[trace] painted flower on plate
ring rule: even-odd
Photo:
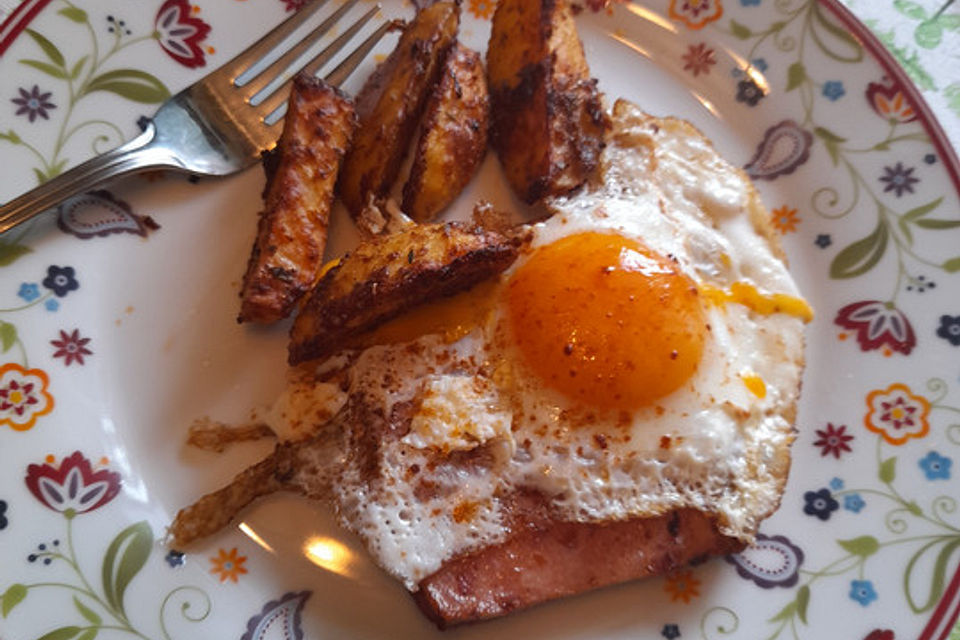
[[[6,501],[0,499],[0,530],[5,529],[9,523],[7,511],[8,507]]]
[[[828,234],[818,234],[814,240],[814,244],[821,249],[825,249],[832,245],[832,237]]]
[[[865,607],[877,599],[878,596],[871,581],[867,580],[852,580],[849,597],[860,604]]]
[[[37,283],[29,283],[23,282],[19,287],[17,295],[26,302],[31,302],[40,296],[39,288]]]
[[[22,88],[18,88],[19,96],[10,100],[19,107],[14,115],[25,115],[32,124],[38,116],[44,119],[49,119],[48,110],[57,108],[54,103],[48,102],[52,92],[41,92],[38,86],[35,84],[29,92]]]
[[[25,431],[33,427],[38,417],[48,414],[54,409],[54,397],[48,392],[49,379],[46,373],[39,369],[27,369],[16,363],[11,362],[0,366],[0,425],[6,424],[15,430]]]
[[[897,197],[901,197],[904,192],[912,194],[914,191],[914,185],[921,180],[913,175],[915,167],[904,167],[901,162],[897,162],[895,166],[891,167],[890,166],[884,167],[884,173],[879,179],[879,181],[885,183],[884,192],[893,192]]]
[[[69,266],[62,267],[55,265],[48,266],[47,276],[43,279],[42,284],[45,288],[52,290],[57,297],[64,297],[71,291],[78,289],[80,285],[75,276],[75,270]]]
[[[468,10],[476,19],[490,19],[495,8],[495,0],[469,0]]]
[[[893,303],[873,300],[850,303],[839,310],[833,322],[840,327],[854,331],[862,351],[878,350],[883,347],[908,355],[916,345],[916,336],[908,319]]]
[[[822,430],[818,429],[815,431],[818,438],[813,444],[821,449],[821,456],[825,457],[832,454],[838,460],[844,452],[853,452],[849,443],[854,440],[854,436],[847,433],[847,429],[846,425],[841,425],[836,427],[831,423],[827,423],[826,428]]]
[[[700,43],[696,45],[689,45],[687,51],[682,57],[684,63],[683,70],[691,72],[694,77],[699,76],[701,73],[708,74],[711,67],[716,64],[715,52],[704,43]]]
[[[670,574],[666,579],[664,585],[664,590],[669,594],[672,601],[680,601],[687,603],[700,595],[699,589],[701,582],[694,575],[692,570],[684,570]]]
[[[936,335],[948,341],[952,346],[960,346],[960,316],[942,315],[940,318],[940,326],[937,328]]]
[[[928,415],[930,410],[930,403],[922,396],[914,395],[906,384],[896,383],[883,390],[873,390],[868,394],[866,399],[868,410],[864,420],[867,429],[882,436],[887,443],[897,446],[903,444],[912,438],[923,438],[929,431]]]
[[[782,234],[795,232],[800,221],[797,209],[784,205],[771,211],[771,221],[774,227]]]
[[[51,340],[50,344],[57,348],[53,355],[54,358],[63,358],[66,366],[70,365],[75,361],[81,365],[85,364],[84,360],[84,356],[92,355],[93,352],[87,347],[91,339],[80,337],[79,330],[75,329],[70,333],[60,330],[60,340]]]
[[[661,630],[661,636],[669,640],[674,640],[677,638],[682,637],[677,624],[667,623],[669,624],[665,624]]]
[[[723,8],[721,0],[671,0],[668,12],[671,18],[681,22],[691,29],[700,29],[710,23],[720,19],[723,14]]]
[[[839,508],[839,504],[828,488],[823,488],[816,491],[809,491],[805,492],[804,497],[805,504],[803,510],[805,514],[816,517],[823,521],[828,520],[833,512]]]
[[[846,92],[842,82],[840,81],[827,81],[822,88],[822,92],[823,96],[830,100],[835,102],[844,96]]]
[[[918,113],[909,101],[903,88],[900,84],[890,77],[884,77],[883,82],[872,82],[867,85],[866,98],[872,109],[880,116],[893,123],[905,123],[915,121],[918,117]]]
[[[843,504],[843,508],[848,511],[855,513],[859,513],[866,504],[865,502],[859,493],[853,493],[844,496]]]
[[[210,33],[210,26],[202,20],[191,15],[191,8],[187,0],[166,0],[161,6],[156,16],[154,36],[164,51],[179,63],[189,68],[197,68],[205,65],[205,54],[199,43]]]
[[[946,480],[950,479],[950,472],[952,464],[952,459],[941,455],[935,451],[930,451],[926,456],[919,461],[919,465],[928,480]]]
[[[219,549],[217,555],[209,558],[212,565],[210,572],[219,576],[221,583],[230,580],[236,584],[240,575],[248,573],[247,569],[244,566],[247,558],[238,554],[238,550],[235,546],[228,551],[224,549]]]
[[[736,101],[744,103],[751,107],[756,106],[765,95],[763,90],[750,78],[739,81],[737,85]]]
[[[105,505],[115,498],[121,487],[120,474],[104,468],[94,471],[90,461],[76,450],[73,454],[63,459],[59,466],[55,466],[51,463],[29,465],[25,479],[26,484],[31,493],[44,505],[71,518],[78,514],[90,512]]]
[[[169,550],[164,559],[171,568],[178,568],[184,566],[186,562],[186,558],[185,553],[177,550],[172,549]]]

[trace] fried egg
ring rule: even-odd
[[[723,160],[701,134],[684,121],[652,118],[623,100],[614,109],[612,131],[597,179],[577,194],[550,202],[553,216],[528,227],[529,241],[514,264],[498,278],[454,297],[422,307],[373,331],[360,349],[334,360],[342,394],[306,379],[294,383],[271,416],[271,427],[290,438],[304,435],[303,416],[332,414],[359,406],[400,429],[386,429],[376,444],[377,478],[345,456],[335,489],[335,501],[343,524],[361,534],[379,563],[411,588],[451,557],[503,540],[508,531],[499,502],[514,490],[538,490],[561,520],[597,522],[652,516],[689,506],[716,515],[722,533],[749,542],[761,521],[776,509],[786,477],[803,361],[803,326],[813,315],[789,274],[759,198],[746,176]]]

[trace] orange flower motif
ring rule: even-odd
[[[222,583],[229,579],[235,583],[238,581],[239,575],[248,573],[247,569],[243,566],[246,560],[246,556],[239,556],[236,546],[228,552],[221,548],[218,551],[218,555],[210,558],[212,565],[210,572],[214,574],[218,574]]]
[[[905,384],[896,383],[884,390],[874,390],[867,395],[866,401],[869,409],[864,420],[867,429],[882,436],[887,443],[897,446],[902,445],[910,438],[922,438],[929,433],[928,417],[931,405],[926,398],[913,394]]]
[[[800,221],[797,210],[784,205],[772,211],[772,223],[777,230],[782,234],[795,232]]]
[[[664,586],[664,590],[669,593],[672,601],[682,601],[687,604],[694,598],[700,595],[699,588],[701,581],[694,577],[692,569],[685,571],[679,571],[667,576]]]
[[[475,18],[483,20],[490,19],[494,11],[496,4],[496,0],[469,0],[468,10]]]
[[[6,424],[18,431],[26,431],[33,427],[38,417],[48,414],[54,409],[54,398],[48,391],[49,379],[46,373],[39,369],[27,369],[16,363],[10,362],[0,366],[0,425]]]
[[[685,24],[688,28],[696,30],[701,29],[709,23],[719,20],[723,14],[723,8],[721,0],[671,0],[668,12],[670,17]]]

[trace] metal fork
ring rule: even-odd
[[[263,151],[271,149],[279,137],[293,76],[299,71],[314,74],[332,59],[380,9],[379,4],[370,9],[322,51],[302,65],[294,66],[359,0],[348,0],[306,36],[285,52],[276,50],[293,32],[308,21],[328,0],[314,0],[230,61],[171,98],[161,106],[141,134],[125,144],[81,164],[0,207],[0,233],[5,232],[67,199],[111,178],[130,173],[163,168],[210,176],[229,175],[255,164]],[[332,71],[324,78],[327,83],[339,87],[392,26],[388,20],[369,36]]]

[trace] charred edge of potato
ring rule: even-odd
[[[525,522],[513,529],[517,532],[501,544],[486,547],[446,562],[438,571],[421,581],[413,597],[424,614],[440,628],[497,617],[555,599],[643,577],[665,574],[713,555],[736,553],[746,547],[743,542],[720,533],[712,516],[693,509],[680,509],[662,515],[601,523],[561,522]]]
[[[423,131],[419,139],[408,179],[403,190],[403,211],[415,220],[421,222],[431,220],[457,197],[478,169],[486,153],[489,119],[489,98],[481,56],[476,52],[458,43],[448,53],[441,78],[434,89],[425,108]]]
[[[168,531],[173,546],[181,548],[196,540],[215,533],[224,527],[245,507],[259,497],[278,491],[292,488],[289,482],[294,473],[293,459],[294,449],[291,445],[282,444],[277,446],[271,455],[237,475],[229,485],[215,492],[206,495],[192,505],[180,510]]]
[[[350,98],[321,80],[301,75],[296,78],[276,155],[267,156],[265,169],[270,177],[265,193],[265,207],[259,217],[257,234],[244,278],[241,296],[240,322],[273,322],[288,316],[301,297],[311,289],[318,275],[326,242],[328,221],[333,200],[336,177],[356,125],[356,119]]]
[[[358,98],[360,121],[352,150],[348,153],[340,176],[338,190],[341,199],[353,217],[359,216],[372,195],[376,200],[385,197],[395,181],[414,134],[429,92],[438,80],[446,54],[455,41],[459,25],[460,11],[458,2],[439,2],[420,11],[401,36],[396,48],[368,80]]]
[[[522,239],[486,230],[468,228],[458,223],[411,225],[399,233],[374,238],[360,245],[325,275],[301,310],[292,328],[289,355],[290,364],[326,357],[343,348],[352,339],[415,306],[462,291],[506,269],[517,256]]]
[[[497,5],[487,56],[492,118],[491,141],[501,160],[508,180],[519,197],[531,204],[545,197],[564,194],[582,185],[597,166],[609,125],[595,81],[589,77],[589,70],[568,3],[561,0],[506,0]]]

